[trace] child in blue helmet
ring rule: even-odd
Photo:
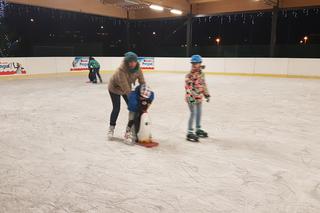
[[[137,140],[137,133],[139,132],[140,126],[140,122],[142,114],[146,112],[153,101],[154,99],[154,93],[150,88],[150,87],[145,84],[140,84],[142,85],[137,86],[134,91],[131,92],[128,96],[129,119],[126,131],[125,136],[126,143],[131,144],[135,144]]]
[[[208,137],[208,133],[201,129],[201,122],[202,104],[204,97],[209,103],[210,95],[206,83],[205,79],[205,75],[201,70],[205,68],[202,64],[202,57],[199,55],[193,55],[191,59],[192,68],[190,73],[186,74],[185,85],[186,94],[185,98],[190,110],[190,116],[188,124],[188,129],[187,140],[194,142],[199,142],[199,137],[204,138]],[[196,129],[195,133],[193,127],[194,119],[196,119]]]

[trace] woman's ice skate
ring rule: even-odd
[[[112,140],[114,136],[114,134],[115,126],[110,126],[107,133],[108,140]]]

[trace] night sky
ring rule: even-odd
[[[20,42],[10,51],[10,55],[21,56],[84,55],[121,55],[128,50],[127,41],[127,24],[126,20],[77,13],[43,8],[10,4],[6,8],[6,15],[3,24],[11,40]],[[244,13],[205,17],[193,17],[193,51],[208,56],[264,56],[268,54],[268,46],[270,42],[271,20],[272,12],[258,12],[254,13]],[[145,21],[130,21],[130,49],[144,55],[161,56],[184,56],[186,41],[186,26],[184,25],[186,18],[182,17],[173,19]],[[320,45],[320,8],[309,8],[298,10],[284,10],[279,12],[277,43],[279,47],[286,47],[279,50],[279,56],[291,56],[282,49],[289,48],[301,48],[300,41],[304,36],[308,36],[308,41],[303,48],[314,48],[308,51],[316,56]],[[219,46],[216,42],[217,37],[222,40]]]

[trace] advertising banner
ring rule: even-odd
[[[0,64],[0,75],[9,75],[22,74],[26,74],[26,70],[23,68],[21,63],[9,61],[4,60],[3,62],[1,59]]]
[[[89,57],[75,57],[72,63],[72,69],[71,67],[70,71],[85,71],[89,70],[88,66],[89,62]]]
[[[154,57],[139,57],[138,60],[140,64],[142,70],[145,71],[149,70],[153,70],[155,69],[155,65],[154,61],[155,63]]]

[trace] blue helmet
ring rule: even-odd
[[[202,57],[199,55],[193,55],[191,58],[191,63],[202,63]]]
[[[150,87],[145,84],[142,84],[140,87],[140,96],[144,98],[149,99],[151,97],[152,93],[152,91]]]

